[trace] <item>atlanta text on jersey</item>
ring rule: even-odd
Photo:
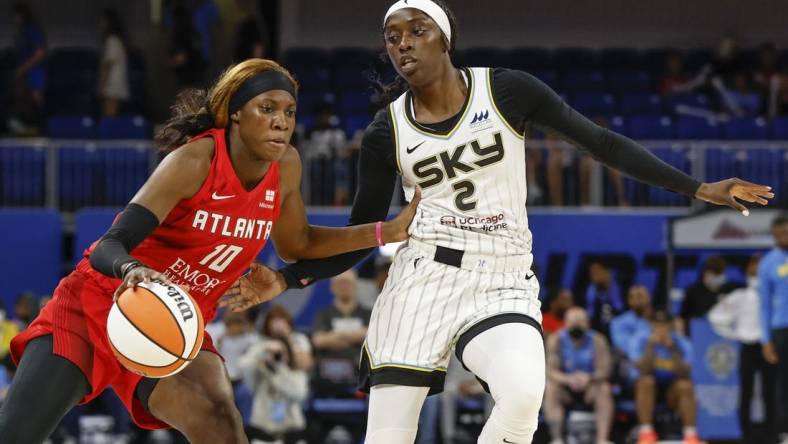
[[[204,210],[197,210],[195,214],[192,227],[202,231],[209,231],[214,234],[219,233],[223,236],[245,239],[268,239],[272,228],[273,222],[269,220],[248,219],[244,218],[228,216],[217,213],[210,213]]]

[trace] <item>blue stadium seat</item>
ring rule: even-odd
[[[0,268],[3,281],[0,295],[1,301],[8,310],[12,307],[18,294],[25,291],[31,291],[39,295],[51,293],[60,279],[63,265],[61,256],[63,237],[61,215],[55,210],[31,209],[5,209],[0,209],[0,232],[4,233],[0,238],[0,251],[4,252],[0,257]]]
[[[670,96],[666,99],[670,112],[676,112],[679,107],[686,107],[704,109],[710,109],[709,99],[703,94],[684,93],[680,94],[677,94]]]
[[[586,48],[573,48],[561,48],[554,51],[554,66],[560,70],[593,69],[598,68],[598,60],[597,55],[594,50]]]
[[[570,103],[578,112],[589,117],[600,115],[609,116],[615,113],[616,109],[616,105],[614,97],[610,94],[584,94],[575,96]]]
[[[553,55],[551,51],[541,48],[524,47],[512,49],[507,57],[507,66],[516,69],[524,70],[529,72],[534,71],[551,70],[553,61]]]
[[[625,115],[658,115],[662,114],[662,101],[660,96],[656,94],[629,94],[621,97],[619,101],[619,111]]]
[[[330,52],[329,57],[329,62],[335,72],[343,69],[349,70],[359,70],[370,69],[374,64],[377,57],[377,52],[366,48],[354,47],[337,48]]]
[[[101,119],[97,127],[97,136],[102,139],[145,139],[150,137],[150,128],[145,118],[141,116],[136,116],[127,115],[115,117],[106,117]]]
[[[773,137],[774,139],[783,140],[788,140],[788,117],[779,117],[774,119],[772,123]]]
[[[642,140],[655,139],[670,139],[675,137],[675,131],[672,119],[667,116],[635,116],[629,119],[630,123],[630,136],[636,139]]]
[[[357,131],[362,130],[362,131],[368,126],[372,119],[365,114],[360,114],[358,115],[352,115],[344,117],[341,124],[342,128],[345,132],[347,134],[348,138],[352,138]]]
[[[340,114],[344,115],[365,113],[369,112],[372,105],[370,93],[347,93],[341,96],[337,109]]]
[[[625,48],[608,48],[600,51],[598,55],[599,59],[600,68],[604,70],[618,70],[622,69],[631,70],[635,70],[642,69],[644,60],[641,52],[635,49]]]
[[[650,93],[653,89],[652,78],[649,72],[640,70],[628,70],[624,71],[615,71],[611,72],[607,75],[608,87],[608,91],[615,94]]]
[[[47,154],[45,149],[40,147],[21,147],[4,147],[0,149],[0,189],[2,193],[0,197],[0,204],[7,206],[42,206],[45,202],[46,158]]]
[[[312,47],[302,47],[298,48],[292,48],[286,51],[283,57],[284,66],[291,70],[297,68],[327,66],[329,59],[328,54],[324,49]]]
[[[690,116],[682,116],[678,119],[677,126],[677,137],[681,139],[719,139],[721,135],[720,128],[715,121],[710,121],[709,119]]]
[[[122,206],[117,208],[86,208],[75,212],[75,229],[72,256],[72,261],[75,263],[82,259],[84,250],[88,248],[91,244],[102,236],[112,224],[115,217],[122,210]]]
[[[299,84],[299,93],[305,93],[309,92],[316,93],[328,93],[333,91],[331,83],[332,75],[329,69],[325,65],[313,68],[303,67],[299,67],[289,68]]]
[[[768,139],[769,133],[769,129],[764,118],[751,118],[747,117],[745,118],[734,118],[728,121],[723,127],[725,137],[729,139],[750,140],[763,140]]]
[[[365,92],[374,85],[369,78],[370,74],[370,71],[352,67],[350,68],[341,68],[334,71],[333,78],[333,85],[337,93],[358,92]]]
[[[85,115],[77,115],[67,116],[66,115],[50,117],[47,122],[47,136],[54,138],[81,139],[90,139],[96,137],[95,124],[93,118]]]
[[[600,93],[605,92],[606,87],[605,76],[601,71],[576,71],[574,72],[569,72],[563,75],[561,91],[569,94],[592,93]]]

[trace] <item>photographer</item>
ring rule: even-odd
[[[250,424],[247,432],[250,438],[272,441],[280,440],[286,443],[298,443],[306,426],[302,405],[308,394],[308,376],[306,371],[297,367],[291,339],[277,334],[269,329],[264,329],[270,335],[264,337],[244,354],[239,363],[244,375],[244,383],[254,392],[254,398]],[[276,317],[274,311],[268,313],[264,325],[269,325],[272,318]]]

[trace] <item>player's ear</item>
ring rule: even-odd
[[[230,115],[230,119],[232,122],[237,124],[240,120],[240,110],[239,110],[234,113]]]

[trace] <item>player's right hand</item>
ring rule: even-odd
[[[139,266],[127,272],[125,275],[122,283],[116,290],[113,296],[113,300],[117,301],[118,297],[127,289],[136,287],[139,283],[146,282],[150,282],[154,280],[159,280],[164,282],[170,284],[169,280],[164,275],[157,271],[144,266]]]
[[[250,271],[237,280],[222,298],[219,303],[219,307],[229,307],[232,311],[237,312],[242,311],[255,305],[265,302],[274,298],[287,289],[287,285],[282,274],[264,265],[255,262],[250,265]]]
[[[697,191],[695,197],[710,203],[721,205],[726,205],[739,211],[745,216],[749,215],[749,211],[740,201],[759,204],[763,206],[768,204],[768,199],[774,198],[774,194],[769,186],[755,184],[736,178],[732,178],[721,181],[712,183],[703,183]]]

